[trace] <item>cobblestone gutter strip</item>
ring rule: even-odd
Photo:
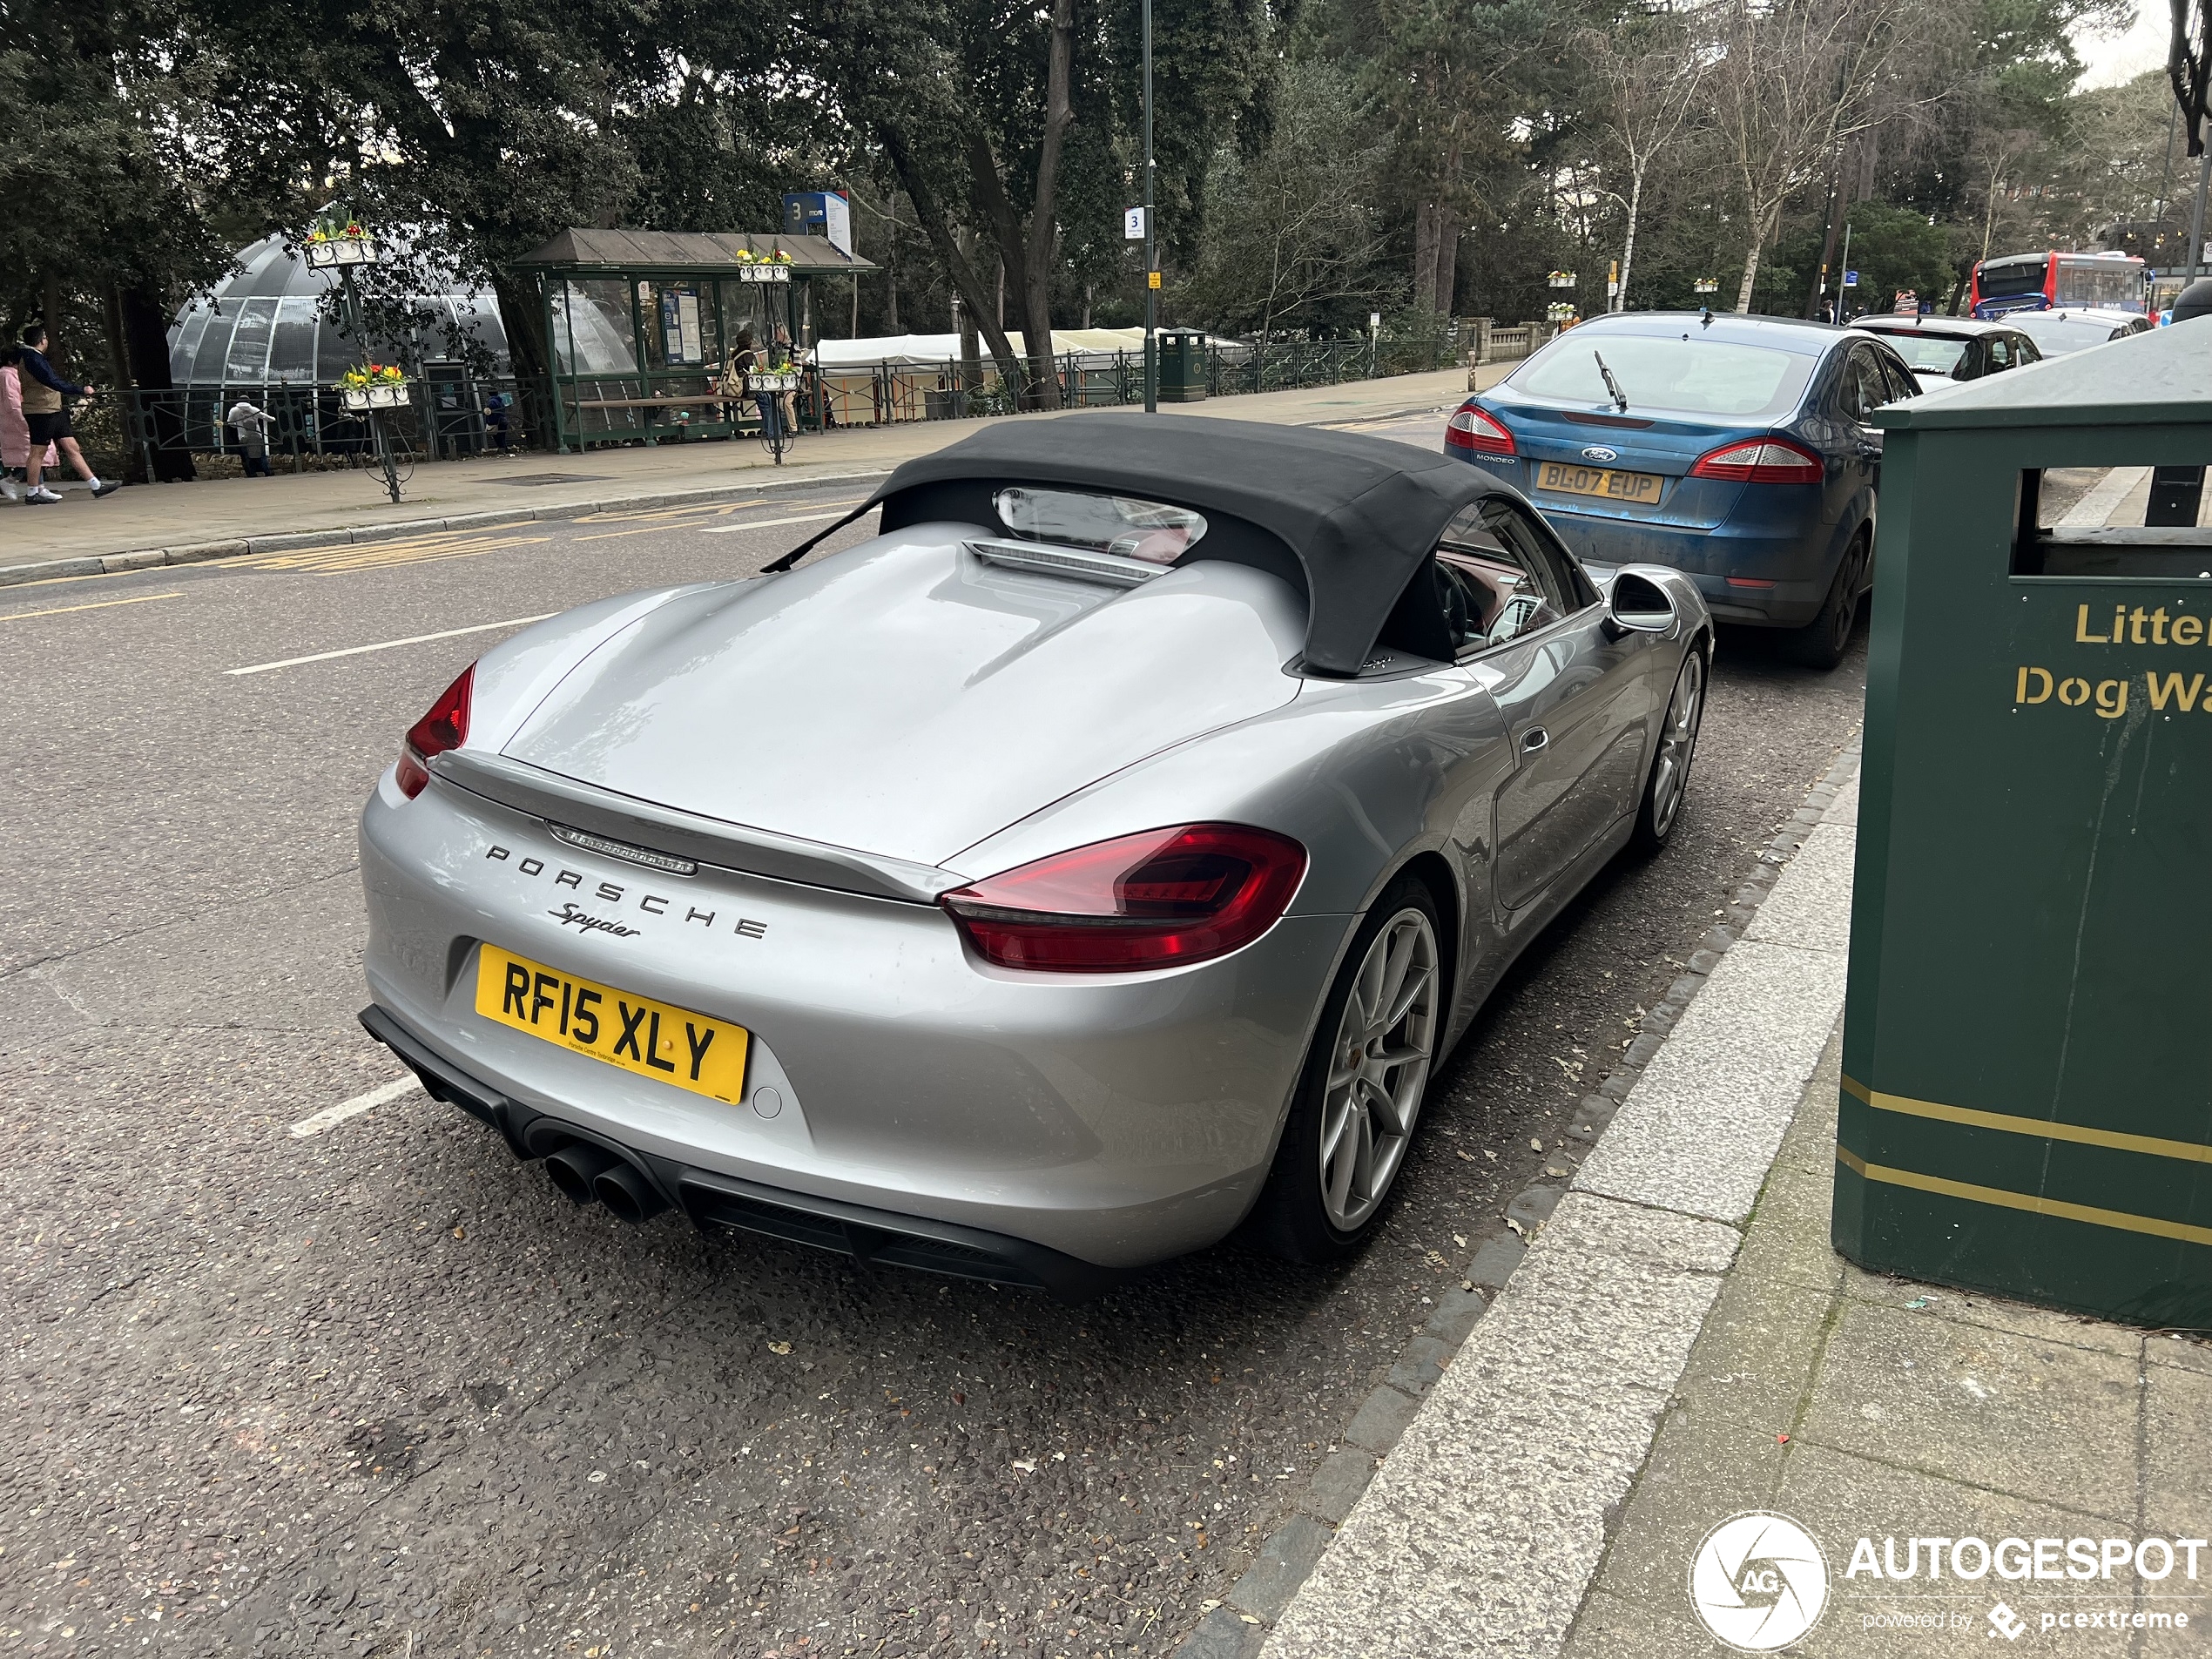
[[[631,511],[738,500],[772,490],[883,477],[889,468],[616,497],[601,501],[468,513],[452,516],[43,560],[0,567],[0,586],[205,562],[257,553],[363,543],[450,531],[531,522],[568,520],[604,512]]]
[[[1554,1656],[1601,1559],[1608,1517],[1641,1466],[1797,1102],[1842,1005],[1860,745],[1855,737],[1773,840],[1608,1077],[1581,1102],[1568,1133],[1595,1146],[1575,1178],[1529,1185],[1506,1206],[1506,1227],[1477,1251],[1464,1277],[1357,1412],[1286,1521],[1180,1648],[1184,1659],[1411,1659],[1441,1653]]]

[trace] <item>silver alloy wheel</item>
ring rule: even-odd
[[[1662,725],[1652,778],[1651,831],[1654,837],[1663,838],[1669,831],[1683,801],[1702,719],[1703,686],[1703,659],[1694,648],[1686,658]]]
[[[1440,995],[1439,952],[1434,927],[1425,912],[1410,907],[1398,912],[1373,939],[1351,986],[1332,1046],[1321,1116],[1318,1170],[1324,1211],[1331,1224],[1340,1232],[1356,1231],[1372,1215],[1399,1170],[1422,1100],[1434,1046]]]

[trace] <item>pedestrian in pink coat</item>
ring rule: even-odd
[[[15,482],[29,465],[29,428],[23,412],[19,374],[12,361],[0,364],[0,488],[10,501],[20,498]],[[57,467],[58,460],[54,448],[50,444],[42,461],[44,467]]]

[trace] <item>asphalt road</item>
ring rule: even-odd
[[[859,493],[851,484],[776,493],[749,505],[543,523],[9,590],[0,607],[0,1148],[7,1180],[0,1645],[24,1652],[849,1656],[1163,1654],[1230,1581],[1401,1346],[1539,1166],[1575,1157],[1558,1130],[1858,718],[1864,650],[1830,676],[1786,666],[1758,640],[1724,637],[1685,825],[1662,859],[1610,870],[1519,967],[1434,1087],[1427,1124],[1373,1248],[1340,1271],[1303,1271],[1224,1245],[1082,1307],[910,1274],[867,1278],[833,1258],[572,1207],[472,1121],[409,1089],[304,1136],[293,1126],[394,1082],[400,1069],[363,1035],[354,813],[408,724],[504,626],[610,592],[754,569]],[[1369,427],[1433,445],[1440,415]]]

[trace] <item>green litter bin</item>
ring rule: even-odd
[[[1159,361],[1158,400],[1168,402],[1190,402],[1205,400],[1208,395],[1208,361],[1205,333],[1198,330],[1160,330],[1157,336]]]
[[[2151,509],[2153,469],[2201,469],[2212,456],[2212,319],[2160,329],[1883,408],[1885,435],[1833,1215],[1835,1247],[1861,1266],[2149,1325],[2212,1326],[2212,533]]]

